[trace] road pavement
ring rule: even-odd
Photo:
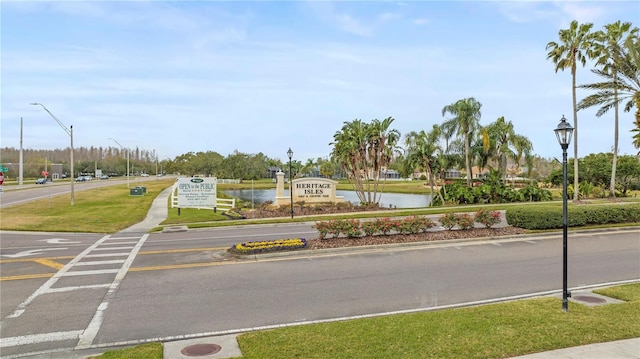
[[[3,233],[0,241],[2,273],[1,309],[2,313],[0,356],[15,357],[37,353],[48,357],[59,351],[63,357],[154,340],[171,341],[188,338],[201,338],[277,326],[452,307],[536,295],[557,293],[561,286],[561,234],[425,244],[421,246],[357,249],[290,256],[275,256],[239,261],[224,256],[224,247],[244,236],[279,236],[311,230],[309,224],[202,230],[176,233],[144,233],[141,225],[112,235]],[[572,288],[638,280],[640,251],[638,229],[571,232],[569,281]],[[163,213],[151,211],[145,226],[154,227]],[[159,199],[155,207],[162,206]]]

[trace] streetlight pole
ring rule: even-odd
[[[127,188],[130,188],[129,173],[129,151],[127,151]],[[124,149],[122,145],[116,140],[113,138],[109,138],[119,145],[121,149],[121,151],[124,151]]]
[[[71,173],[70,184],[70,194],[71,198],[70,202],[73,207],[74,204],[74,180],[75,182],[74,173],[74,157],[73,134],[73,128],[72,124],[69,129],[49,111],[43,104],[34,102],[30,105],[41,106],[59,125],[70,137],[70,169]]]
[[[293,152],[290,147],[287,153],[289,160],[289,182],[290,198],[291,218],[295,217],[294,216],[293,203],[293,197],[292,176],[292,162],[291,162],[293,154]]]
[[[567,149],[571,141],[573,130],[570,124],[566,122],[566,119],[563,114],[560,122],[555,130],[556,136],[563,151],[563,202],[563,291],[562,308],[563,312],[568,312],[568,299],[571,295],[567,288],[567,267],[568,245],[567,241],[568,237],[568,215],[567,192]]]

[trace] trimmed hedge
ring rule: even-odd
[[[615,204],[593,205],[575,205],[569,204],[567,221],[569,227],[576,227],[588,225],[596,225],[616,223],[627,223],[640,222],[640,204]],[[533,230],[556,229],[563,227],[562,218],[562,204],[558,205],[548,205],[522,206],[510,208],[506,210],[506,219],[508,224],[512,226]]]

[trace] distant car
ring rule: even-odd
[[[86,175],[84,176],[85,180],[85,181],[89,181],[93,180],[93,177],[90,175]]]
[[[105,174],[100,177],[101,180],[105,180],[109,179],[109,176]]]
[[[76,178],[76,182],[82,182],[86,181],[85,176],[79,176]]]
[[[41,178],[37,179],[35,183],[38,184],[45,184],[47,183],[47,179],[45,178]]]
[[[141,176],[144,177],[149,177],[149,174],[145,173],[142,173]]]

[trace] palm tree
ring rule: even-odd
[[[628,22],[622,23],[618,21],[612,24],[605,25],[605,31],[600,31],[596,32],[596,40],[594,43],[594,51],[597,57],[596,65],[601,67],[603,71],[611,74],[613,78],[615,86],[613,90],[614,114],[614,143],[611,175],[609,193],[609,197],[615,197],[615,186],[618,151],[619,139],[619,125],[618,80],[618,73],[615,62],[619,62],[620,50],[627,38],[638,35],[638,28],[631,29],[632,24]],[[600,118],[608,109],[601,108],[596,115]],[[578,105],[578,111],[584,108],[585,102],[581,101]]]
[[[456,134],[464,139],[464,145],[465,161],[467,177],[467,185],[472,186],[471,158],[470,160],[471,150],[470,141],[477,129],[480,127],[479,122],[481,115],[481,104],[475,98],[471,97],[456,101],[455,103],[445,106],[442,111],[443,117],[448,113],[454,116],[441,125],[446,134],[452,134],[456,130]]]
[[[637,133],[634,137],[634,146],[640,149],[640,36],[634,35],[628,37],[622,46],[618,48],[619,51],[613,64],[616,70],[616,76],[611,72],[604,71],[604,69],[594,69],[591,71],[603,80],[600,82],[578,86],[578,87],[597,91],[597,92],[584,98],[579,105],[580,109],[595,106],[601,106],[596,115],[600,116],[618,104],[624,103],[624,111],[629,112],[634,106],[636,107],[635,118],[635,122],[636,128],[632,131]]]
[[[500,172],[504,180],[506,180],[507,172],[507,160],[512,159],[516,164],[516,168],[518,168],[523,155],[527,158],[530,156],[533,148],[531,141],[525,136],[515,133],[514,127],[512,121],[506,121],[503,116],[482,129],[482,142],[484,151],[490,155],[500,166]]]
[[[389,128],[394,119],[390,117],[381,121],[374,119],[370,125],[358,119],[351,122],[345,122],[341,131],[334,133],[334,142],[329,144],[334,146],[332,153],[332,159],[341,164],[344,171],[352,183],[361,202],[365,204],[376,204],[379,200],[378,192],[381,170],[388,167],[394,155],[400,135],[397,130]]]
[[[594,38],[594,34],[590,32],[593,25],[592,23],[580,24],[575,20],[571,22],[569,29],[563,29],[559,31],[559,36],[560,44],[553,41],[547,44],[546,49],[548,50],[547,59],[551,59],[555,64],[555,72],[569,68],[571,69],[572,81],[573,118],[574,156],[574,188],[578,188],[578,124],[577,111],[576,88],[576,70],[578,62],[585,66],[587,58],[593,58],[592,47],[592,42]],[[574,201],[578,201],[578,193],[574,190]]]
[[[433,125],[432,130],[427,133],[424,131],[417,132],[413,131],[407,134],[405,142],[407,146],[407,155],[406,159],[412,168],[416,168],[424,170],[427,174],[430,186],[430,192],[433,200],[434,192],[434,179],[442,149],[439,145],[439,139],[441,135],[441,128],[437,125]]]

